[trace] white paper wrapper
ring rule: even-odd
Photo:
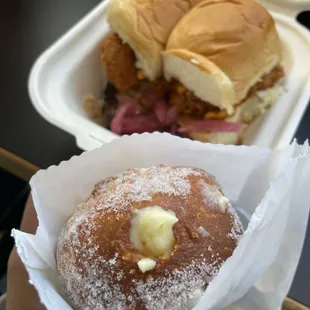
[[[274,151],[254,147],[213,145],[201,143],[179,138],[166,134],[155,133],[124,137],[93,151],[85,153],[59,165],[37,173],[31,180],[32,194],[40,225],[35,236],[15,230],[13,232],[19,253],[30,275],[30,280],[36,287],[42,301],[48,309],[71,309],[65,296],[61,296],[57,278],[55,256],[55,245],[60,232],[66,221],[80,203],[88,197],[95,183],[109,176],[114,175],[128,168],[147,167],[161,164],[193,166],[203,169],[214,175],[222,186],[225,194],[230,200],[244,220],[250,219],[247,229],[232,257],[225,262],[218,275],[211,283],[195,309],[268,310],[280,309],[281,304],[289,289],[299,260],[305,235],[309,210],[310,154],[309,144],[300,146],[295,143],[282,150]]]

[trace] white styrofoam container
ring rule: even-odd
[[[109,2],[108,0],[101,3],[67,33],[39,57],[32,69],[29,80],[29,93],[34,106],[37,110],[46,120],[68,132],[76,137],[77,145],[84,150],[90,150],[119,137],[108,130],[95,123],[86,116],[82,103],[84,96],[90,93],[97,96],[101,94],[106,81],[100,68],[99,51],[99,45],[110,30],[105,17]],[[295,21],[297,13],[310,7],[310,0],[283,0],[261,1],[269,9],[275,19],[280,37],[283,43],[283,63],[286,74],[286,91],[278,101],[266,114],[251,125],[245,138],[245,144],[273,148],[280,147],[288,144],[293,137],[307,106],[310,95],[310,32]]]

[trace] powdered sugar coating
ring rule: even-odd
[[[68,295],[75,309],[191,309],[197,302],[202,295],[207,285],[217,273],[224,261],[221,247],[218,248],[217,237],[224,238],[218,234],[222,230],[216,226],[210,227],[203,225],[209,235],[200,236],[199,229],[202,224],[195,224],[195,219],[187,220],[192,215],[189,206],[194,210],[211,210],[210,219],[219,225],[222,220],[231,218],[231,222],[236,222],[236,227],[230,224],[229,229],[225,228],[225,234],[234,248],[242,229],[239,233],[238,219],[228,205],[227,213],[219,212],[216,207],[216,199],[211,203],[212,199],[220,193],[218,186],[210,176],[198,169],[183,167],[167,167],[161,166],[142,169],[130,169],[115,177],[109,178],[97,184],[90,198],[78,207],[77,212],[70,218],[59,239],[57,255],[57,262],[61,280]],[[129,215],[128,223],[133,207],[151,205],[156,196],[163,197],[162,202],[169,205],[162,205],[169,209],[173,209],[182,220],[175,225],[175,234],[179,240],[184,239],[179,245],[180,253],[175,252],[169,261],[158,260],[156,267],[151,273],[142,274],[137,267],[137,261],[142,258],[121,235],[123,224],[127,227],[124,218]],[[204,199],[197,194],[202,191],[198,186],[204,183],[210,186],[209,195],[206,191],[203,196],[210,199],[201,203]],[[197,252],[190,252],[195,246],[203,251],[198,256]],[[202,247],[196,242],[204,242],[207,246]],[[189,255],[182,257],[185,252],[189,250]],[[123,243],[118,244],[118,238],[122,239]]]
[[[200,184],[204,202],[209,207],[214,208],[218,208],[222,211],[223,211],[221,203],[221,199],[223,198],[227,199],[220,190],[220,189],[217,185],[206,183],[204,179],[199,181]],[[230,237],[238,242],[242,235],[243,231],[243,229],[242,224],[236,211],[232,206],[230,202],[228,201],[226,205],[226,211],[230,216],[233,222],[233,224],[230,234],[229,232],[229,237]]]
[[[192,309],[198,302],[204,292],[206,287],[206,283],[209,283],[215,277],[219,270],[219,266],[224,262],[219,263],[216,258],[213,264],[207,264],[203,257],[201,260],[192,262],[192,264],[182,270],[176,270],[171,273],[167,273],[166,277],[162,279],[155,279],[149,278],[147,282],[140,281],[135,285],[139,296],[147,306],[147,310],[168,309],[174,310],[185,309]],[[174,296],[173,304],[167,296]],[[199,274],[209,275],[206,278],[200,277]]]
[[[96,201],[97,205],[97,210],[110,209],[117,210],[115,209],[121,210],[128,207],[132,201],[138,202],[141,201],[148,201],[152,199],[153,195],[158,194],[165,194],[171,196],[177,196],[186,197],[190,191],[190,185],[187,179],[188,175],[199,175],[199,172],[192,168],[188,167],[180,167],[177,169],[171,169],[170,167],[162,166],[155,167],[136,169],[129,169],[120,174],[114,179],[113,178],[112,186],[109,186],[109,182],[104,182],[97,185],[97,191],[106,193]],[[87,203],[92,204],[91,200]]]
[[[65,249],[60,256],[58,250],[57,255],[58,269],[60,272],[60,278],[75,308],[88,310],[95,309],[124,309],[126,305],[126,298],[116,281],[122,281],[123,275],[121,271],[110,268],[115,265],[118,258],[118,253],[116,253],[107,260],[100,255],[98,255],[100,246],[91,235],[93,223],[89,220],[95,216],[94,209],[85,212],[77,212],[75,218],[70,218],[68,224],[62,233],[59,239],[59,245]],[[101,299],[110,300],[110,303],[101,303],[97,301]],[[78,210],[85,210],[85,206],[81,205]],[[81,241],[80,235],[88,236]],[[80,259],[76,259],[78,253]],[[112,288],[111,283],[115,283]],[[107,268],[110,272],[106,273]]]
[[[198,229],[199,232],[203,238],[209,237],[210,235],[206,229],[204,227],[200,226]]]
[[[230,215],[233,222],[232,228],[230,234],[229,232],[229,237],[236,241],[238,243],[240,240],[242,236],[243,232],[243,227],[240,219],[236,211],[233,207],[231,203],[229,202],[227,205],[227,213]]]
[[[201,179],[199,182],[201,186],[201,190],[203,198],[204,203],[209,206],[212,207],[217,208],[218,206],[218,204],[219,198],[223,196],[223,194],[219,191],[219,187],[215,184],[211,184],[207,183],[204,179]]]

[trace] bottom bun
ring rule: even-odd
[[[193,140],[199,141],[205,143],[219,144],[232,145],[237,145],[241,144],[242,138],[242,133],[228,132],[213,133],[205,132],[192,132],[194,133],[189,133],[189,137]]]
[[[234,114],[226,119],[224,120],[231,122],[235,122],[247,124],[249,125],[253,122],[259,117],[263,115],[277,100],[281,96],[283,92],[283,88],[280,82],[279,82],[270,88],[262,91],[258,91],[256,94],[249,98],[236,108],[236,110]],[[205,143],[222,144],[229,144],[236,145],[242,143],[242,136],[245,130],[238,132],[220,132],[216,133],[206,132],[196,132],[188,133],[191,139],[200,141]]]

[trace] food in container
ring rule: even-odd
[[[99,53],[102,42],[111,32],[107,19],[107,13],[111,1],[107,0],[101,3],[41,55],[37,60],[31,71],[29,82],[29,91],[32,103],[40,115],[49,122],[74,136],[78,146],[84,150],[91,150],[120,137],[109,130],[108,124],[114,109],[106,109],[96,122],[87,115],[82,105],[83,99],[88,93],[100,100],[117,103],[111,93],[111,85],[106,88],[107,80],[106,74],[101,70]],[[276,27],[282,43],[282,63],[285,73],[284,93],[277,101],[263,116],[257,118],[242,134],[244,145],[254,145],[273,149],[283,147],[290,143],[307,107],[310,93],[310,32],[294,19],[300,11],[309,9],[309,3],[288,5],[287,1],[278,6],[269,1],[260,1],[269,11],[276,22]],[[87,105],[98,109],[102,114],[101,103],[97,100],[88,101]],[[102,93],[105,88],[104,99]]]
[[[116,1],[111,2],[108,12],[108,21],[113,31],[103,42],[101,48],[101,59],[106,71],[110,85],[103,112],[107,114],[104,124],[117,134],[127,134],[158,131],[165,131],[205,142],[232,144],[242,143],[242,135],[248,126],[266,111],[283,92],[282,84],[284,73],[281,63],[282,46],[272,17],[266,9],[255,1],[232,0],[214,1],[206,0],[182,10],[173,2],[173,7],[166,10],[161,1],[155,2],[154,6],[142,6],[138,0]],[[166,22],[168,12],[173,17]]]

